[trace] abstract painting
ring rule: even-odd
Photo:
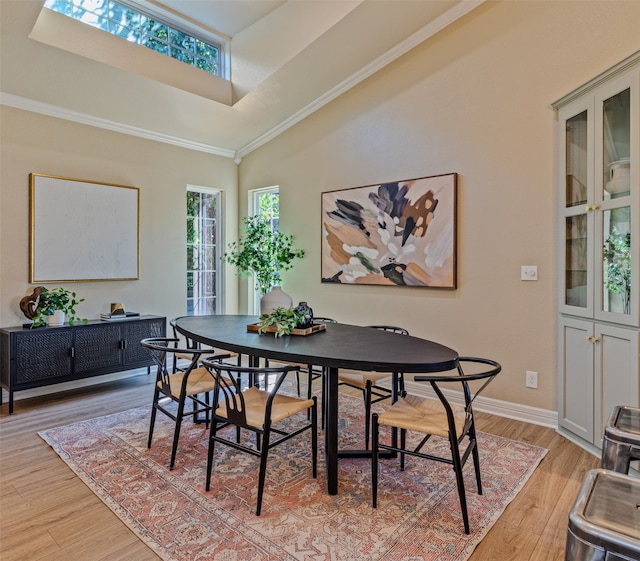
[[[323,283],[332,283],[445,288],[456,289],[456,205],[457,173],[441,175],[326,192],[322,193],[322,255],[321,274]]]

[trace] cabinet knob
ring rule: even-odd
[[[593,343],[598,343],[599,341],[600,340],[596,337],[590,336],[585,336],[585,339],[590,342]]]
[[[586,205],[585,207],[585,211],[589,211],[596,210],[598,209],[598,205]]]

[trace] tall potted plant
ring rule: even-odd
[[[227,262],[236,266],[238,275],[242,278],[250,278],[253,274],[257,288],[263,297],[273,289],[280,292],[281,273],[292,268],[293,259],[304,257],[304,250],[293,248],[293,237],[274,230],[269,220],[258,215],[242,218],[243,226],[241,236],[237,242],[230,243],[224,257]],[[261,303],[261,313],[269,312]],[[284,307],[291,307],[291,299],[287,296],[289,300],[289,305]],[[282,300],[275,307],[282,306]]]

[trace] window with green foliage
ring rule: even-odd
[[[268,188],[254,190],[250,199],[249,212],[250,216],[258,215],[262,218],[266,219],[270,222],[272,231],[279,231],[279,191],[278,187],[270,187]],[[259,315],[260,307],[260,300],[261,296],[260,291],[256,289],[253,296],[253,312]]]
[[[219,313],[220,309],[218,302],[219,288],[221,280],[218,273],[220,260],[218,255],[220,207],[220,193],[214,191],[196,190],[188,189],[187,194],[187,315],[205,315]]]
[[[221,59],[222,44],[215,44],[197,37],[165,21],[134,8],[125,2],[117,2],[113,0],[46,0],[45,7],[77,20],[195,67],[217,76],[222,76]]]

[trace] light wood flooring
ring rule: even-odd
[[[42,430],[147,404],[151,401],[153,377],[142,374],[121,380],[41,397],[16,400],[14,415],[8,416],[7,393],[0,409],[0,560],[5,561],[158,561],[158,557],[119,520],[81,481],[36,433]],[[470,561],[562,561],[564,556],[567,516],[586,471],[598,466],[599,460],[550,429],[485,414],[477,414],[478,429],[547,448],[549,452],[524,488],[473,553]]]

